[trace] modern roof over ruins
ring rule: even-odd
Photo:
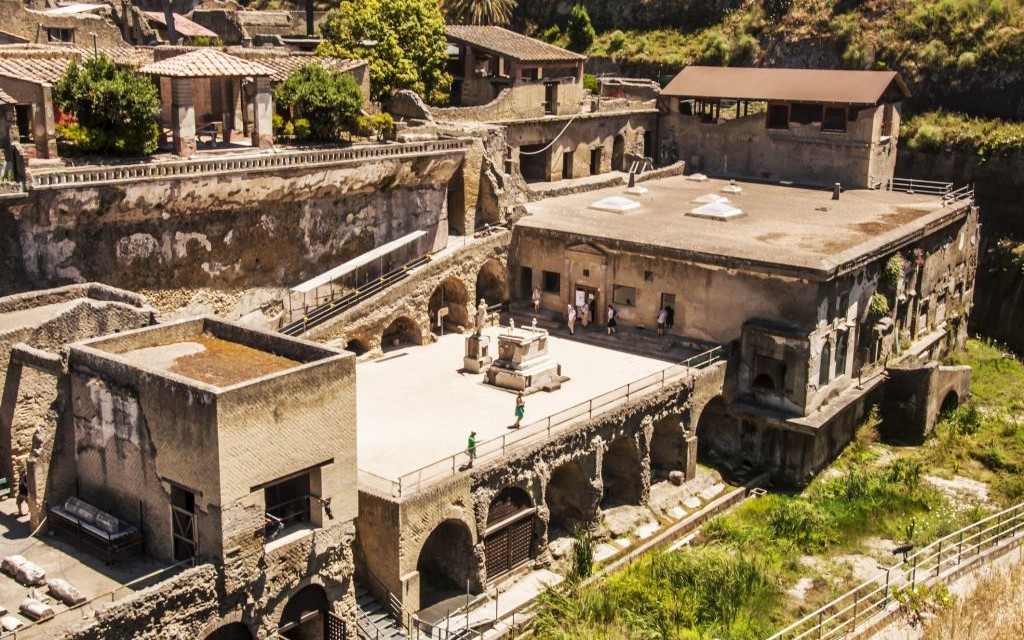
[[[42,84],[54,84],[61,78],[73,59],[83,60],[94,55],[94,49],[67,44],[56,45],[44,44],[14,44],[0,46],[0,75]],[[125,46],[112,48],[100,48],[99,52],[110,57],[117,63],[137,66],[152,62],[152,49]]]
[[[738,183],[743,192],[726,194],[729,201],[748,215],[727,220],[710,219],[688,215],[704,195],[721,193],[730,183],[722,180],[694,181],[680,176],[645,182],[648,193],[631,196],[642,206],[626,213],[613,213],[591,209],[591,203],[623,192],[621,187],[548,199],[525,205],[531,214],[516,223],[524,229],[562,233],[614,250],[657,251],[683,259],[713,264],[745,262],[756,268],[774,272],[811,274],[819,278],[829,278],[874,253],[888,251],[922,236],[939,221],[968,212],[965,206],[948,206],[937,196],[864,189],[843,192],[839,200],[833,200],[831,191],[757,183]]]
[[[874,105],[886,99],[887,94],[903,98],[909,97],[909,91],[898,73],[891,71],[755,68],[689,66],[682,70],[662,91],[662,95],[689,98],[780,101]]]
[[[218,34],[180,14],[174,13],[173,20],[175,31],[179,34],[188,37],[198,37],[219,38]],[[142,13],[148,21],[166,27],[166,18],[162,11],[143,11]]]
[[[450,39],[468,44],[479,50],[488,51],[521,62],[575,62],[584,60],[585,56],[552,45],[536,39],[495,26],[451,25],[446,28]]]
[[[142,67],[139,72],[157,76],[187,78],[228,77],[269,76],[274,75],[274,70],[260,63],[248,61],[212,48],[201,48],[187,53],[162,60]]]

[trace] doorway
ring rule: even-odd
[[[598,290],[594,287],[583,285],[577,285],[574,294],[574,305],[576,305],[578,316],[584,327],[596,321],[598,306],[597,302]]]
[[[661,293],[661,300],[659,310],[663,308],[667,310],[666,328],[671,328],[674,326],[676,301],[675,300],[675,294],[669,293]]]
[[[520,270],[520,277],[519,281],[520,287],[520,299],[529,300],[532,298],[533,286],[533,272],[532,267],[522,266]]]
[[[601,147],[594,147],[590,153],[590,171],[591,175],[598,175],[601,171],[601,161],[602,151]]]
[[[563,179],[571,179],[573,176],[573,167],[574,155],[571,150],[565,150],[562,155],[563,165],[562,173],[563,175]]]

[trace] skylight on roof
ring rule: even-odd
[[[692,201],[701,204],[728,203],[729,201],[727,197],[716,194],[710,193],[699,196]]]
[[[696,173],[689,176],[687,176],[687,180],[699,182],[704,182],[708,180],[708,177],[704,174],[700,173]]]
[[[640,203],[628,198],[621,196],[610,196],[590,204],[590,208],[598,210],[616,213],[621,213],[641,207]]]
[[[740,209],[727,202],[715,202],[699,206],[686,213],[686,215],[702,218],[725,221],[747,215]]]

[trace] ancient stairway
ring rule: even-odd
[[[388,613],[384,606],[379,603],[372,595],[358,584],[356,584],[357,618],[357,637],[361,640],[375,640],[408,639],[408,635]]]

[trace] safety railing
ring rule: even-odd
[[[575,422],[590,419],[613,405],[627,403],[639,396],[661,388],[690,370],[706,367],[727,355],[727,347],[719,345],[671,366],[551,415],[541,420],[528,424],[510,433],[477,443],[476,454],[472,459],[473,463],[498,459],[517,449],[547,441],[560,431]],[[386,479],[370,472],[360,471],[360,482],[367,481],[365,487],[388,494],[396,498],[415,494],[431,484],[459,473],[468,469],[471,461],[469,451],[461,451],[400,476],[395,480]]]
[[[227,156],[173,160],[158,160],[144,163],[101,165],[32,170],[27,173],[25,184],[29,189],[54,188],[83,185],[109,184],[196,175],[213,175],[229,173],[245,173],[293,168],[297,169],[365,161],[460,151],[465,148],[467,141],[462,139],[444,139],[410,143],[394,143],[375,145],[360,145],[338,148],[289,150],[272,153],[256,151]]]
[[[938,195],[943,196],[953,191],[953,183],[949,182],[894,177],[885,181],[881,186],[888,191],[897,191],[909,193],[917,193],[931,195]]]
[[[4,640],[23,640],[50,637],[55,628],[62,627],[88,618],[94,614],[98,607],[112,604],[124,597],[147,587],[152,586],[172,577],[188,568],[194,567],[196,563],[195,558],[190,558],[139,577],[93,597],[79,604],[57,612],[53,617],[25,625],[9,632],[0,632],[0,637]]]
[[[977,556],[987,550],[1010,542],[1024,531],[1024,502],[991,515],[946,536],[911,554],[902,562],[881,572],[873,578],[863,583],[770,637],[769,640],[819,640],[842,637],[854,632],[876,614],[886,610],[900,592],[913,591],[920,585],[941,582],[948,577],[948,570],[960,565],[963,561]]]

